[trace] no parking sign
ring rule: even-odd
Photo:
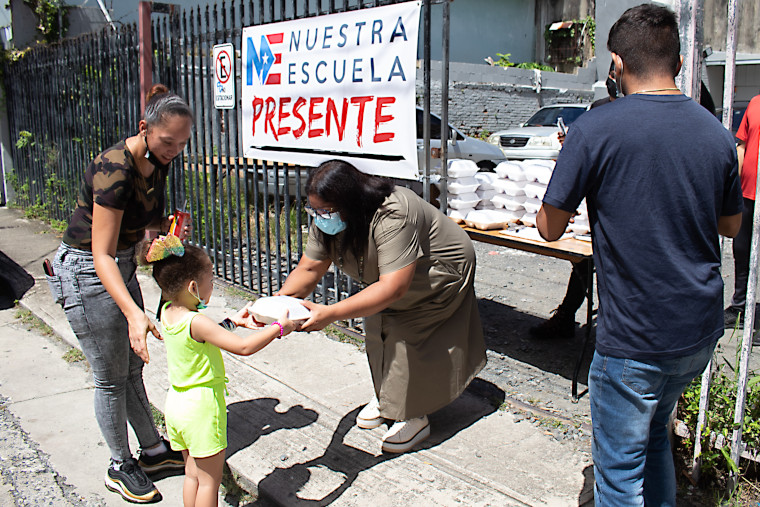
[[[214,78],[214,106],[218,109],[233,109],[235,106],[235,71],[234,48],[232,43],[226,43],[213,46]]]

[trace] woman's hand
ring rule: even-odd
[[[264,324],[257,321],[255,319],[250,311],[250,309],[254,302],[248,302],[245,306],[234,315],[229,318],[239,327],[244,327],[250,329],[256,329],[264,326]]]
[[[155,325],[147,316],[144,312],[138,312],[133,318],[128,318],[129,336],[130,344],[134,352],[147,364],[149,363],[149,355],[147,347],[146,338],[149,331],[158,339],[163,339]]]
[[[311,317],[303,323],[300,328],[301,331],[308,332],[321,330],[331,323],[337,320],[334,315],[331,307],[326,305],[317,304],[310,301],[305,300],[300,303],[311,311]]]
[[[187,219],[183,223],[182,231],[175,231],[175,235],[178,235],[178,239],[179,238],[181,242],[190,237],[192,230],[192,220]],[[169,222],[169,227],[166,228],[167,233],[175,217],[173,214],[166,217]]]

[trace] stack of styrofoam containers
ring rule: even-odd
[[[579,206],[577,210],[577,215],[572,218],[572,223],[569,224],[569,229],[576,234],[590,234],[590,226],[588,212],[585,198]]]
[[[526,212],[522,219],[523,225],[535,226],[537,213],[541,206],[546,189],[552,175],[555,163],[553,160],[545,160],[527,159],[522,162],[522,166],[526,182],[524,189],[526,197],[524,204]]]
[[[477,210],[485,209],[489,210],[496,209],[491,199],[497,192],[492,183],[497,179],[497,175],[495,173],[487,172],[477,172],[474,177],[479,182],[479,186],[476,193],[481,200],[475,208]]]
[[[474,177],[478,172],[478,167],[473,161],[458,159],[448,160],[447,206],[447,215],[454,220],[459,223],[463,222],[468,213],[474,210],[476,205],[480,202],[480,198],[476,192],[481,183]]]
[[[495,172],[498,177],[492,184],[497,192],[492,198],[492,202],[496,207],[504,210],[509,216],[509,222],[515,222],[521,219],[525,213],[524,205],[523,204],[526,198],[524,189],[526,182],[521,163],[516,161],[503,161],[496,166]]]
[[[513,220],[512,216],[505,210],[496,208],[491,199],[499,192],[492,186],[498,178],[495,173],[483,172],[478,172],[474,177],[479,181],[480,185],[476,193],[481,200],[474,210],[468,213],[465,219],[465,223],[470,227],[485,230],[506,228],[508,224]]]

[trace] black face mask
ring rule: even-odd
[[[614,79],[613,79],[609,77],[606,80],[606,85],[608,93],[610,97],[610,98],[614,99],[618,97],[618,90],[617,85]]]
[[[158,157],[151,152],[148,146],[147,135],[144,138],[146,146],[146,152],[145,157],[150,163],[154,165],[155,168],[163,171],[167,171],[171,162],[175,159],[173,159],[167,164],[163,164],[158,158]]]

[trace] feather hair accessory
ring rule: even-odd
[[[180,257],[184,256],[184,247],[178,237],[172,234],[168,234],[165,236],[159,236],[153,240],[146,256],[146,260],[149,262],[153,262],[162,260],[172,255]]]

